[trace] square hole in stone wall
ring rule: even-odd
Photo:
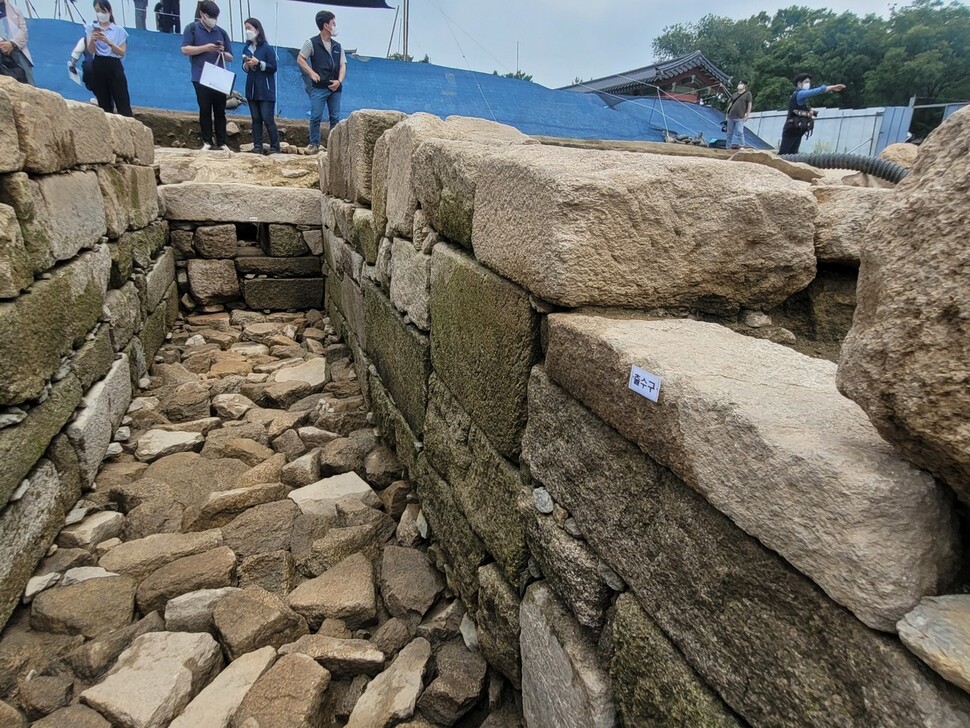
[[[255,223],[236,223],[237,240],[248,243],[256,243],[259,238],[259,228],[265,227],[265,224]]]

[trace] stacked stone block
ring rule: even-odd
[[[45,554],[70,507],[93,482],[95,472],[106,455],[130,401],[133,386],[141,378],[174,319],[176,299],[173,258],[167,247],[168,226],[160,220],[153,165],[154,148],[151,132],[139,122],[107,114],[92,105],[67,102],[56,94],[0,78],[0,342],[0,500],[0,625],[7,620],[38,560]]]
[[[187,309],[214,312],[230,308],[246,307],[256,310],[304,310],[323,306],[324,284],[319,256],[322,252],[320,197],[316,190],[292,187],[268,187],[239,183],[185,183],[163,185],[159,190],[166,217],[172,224],[171,239],[176,254],[182,305]]]
[[[828,326],[836,348],[853,308],[851,270],[865,254],[865,219],[895,193],[816,187],[759,164],[543,147],[512,129],[484,121],[363,111],[336,126],[320,176],[324,194],[323,249],[327,312],[350,347],[376,422],[409,470],[440,566],[466,605],[480,650],[521,694],[529,726],[692,725],[964,725],[970,718],[970,696],[928,668],[896,636],[896,622],[945,611],[928,603],[921,616],[906,616],[925,597],[955,588],[963,562],[957,511],[951,492],[881,439],[860,408],[838,395],[834,365],[775,344],[759,318],[809,302],[806,330]],[[652,403],[627,388],[633,364],[662,377],[660,400]],[[926,658],[947,677],[953,661]]]

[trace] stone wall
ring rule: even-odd
[[[170,239],[174,255],[180,299],[184,310],[208,313],[243,307],[264,311],[317,309],[323,305],[324,285],[321,262],[322,244],[320,193],[315,189],[271,186],[273,180],[260,177],[257,184],[242,182],[195,182],[197,170],[188,166],[186,158],[166,154],[161,157],[159,177],[176,183],[163,185],[158,189],[164,215],[171,223]],[[246,164],[239,162],[234,165],[247,171]]]
[[[120,448],[124,418],[134,387],[144,374],[177,315],[174,257],[167,245],[168,225],[159,218],[152,133],[138,121],[104,113],[95,106],[64,101],[59,95],[0,79],[0,411],[0,626],[6,622],[38,560],[45,555],[67,514],[84,491],[95,487],[94,476],[102,460]]]
[[[434,557],[469,611],[464,635],[519,692],[529,727],[639,725],[718,726],[961,726],[970,722],[970,699],[945,658],[896,634],[935,595],[954,589],[965,565],[953,492],[882,439],[863,410],[836,390],[836,364],[794,350],[835,358],[854,311],[855,279],[869,220],[896,192],[836,187],[774,159],[748,162],[550,147],[489,121],[356,111],[334,129],[321,168],[326,309],[351,349],[376,422],[405,465],[420,499],[419,528],[427,528]],[[628,388],[633,364],[661,378],[659,400],[654,402]]]

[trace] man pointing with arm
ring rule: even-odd
[[[319,11],[315,18],[319,34],[307,40],[303,45],[297,58],[298,64],[311,80],[310,90],[311,112],[309,124],[309,141],[308,152],[315,153],[319,151],[321,138],[320,129],[324,105],[327,106],[329,127],[331,131],[339,120],[340,102],[346,70],[346,58],[340,43],[335,40],[336,32],[335,15],[329,11]]]

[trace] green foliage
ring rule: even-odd
[[[817,97],[818,104],[848,108],[885,105],[905,105],[913,95],[922,103],[970,99],[970,8],[963,4],[941,0],[914,0],[910,5],[893,10],[888,19],[796,6],[780,9],[772,16],[765,12],[740,20],[707,14],[697,22],[670,26],[652,43],[657,60],[665,60],[699,50],[734,79],[748,79],[756,110],[785,108],[793,90],[792,77],[801,72],[812,73],[813,83],[846,84],[845,92]]]
[[[414,57],[409,54],[407,55],[396,52],[387,56],[388,60],[394,60],[411,62],[415,62]],[[419,63],[430,63],[430,58],[428,54],[426,54],[422,59],[415,61]]]
[[[493,71],[492,75],[500,76],[507,78],[532,82],[533,78],[533,74],[527,74],[520,70],[516,70],[518,71],[501,74],[497,71]]]

